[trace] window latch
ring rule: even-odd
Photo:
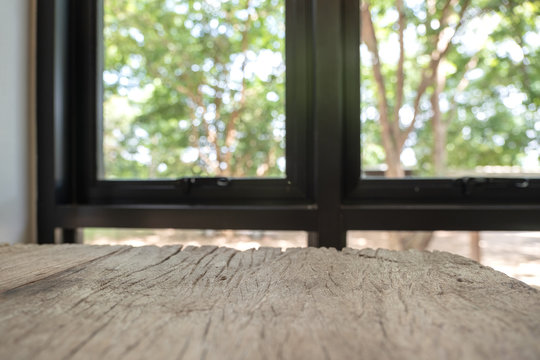
[[[196,181],[196,179],[194,178],[180,178],[175,181],[175,186],[180,189],[185,194],[189,194],[191,190],[192,186]]]
[[[474,188],[485,184],[489,181],[488,180],[487,178],[473,177],[464,177],[456,180],[456,183],[461,187],[461,191],[464,196],[468,196],[472,194]]]
[[[528,179],[524,178],[493,178],[471,177],[463,177],[456,180],[457,185],[461,187],[462,193],[464,196],[468,196],[472,194],[475,188],[481,187],[485,187],[489,186],[491,188],[504,190],[505,189],[513,188],[524,189],[529,187],[530,183]]]
[[[230,179],[226,178],[217,178],[216,181],[217,186],[221,187],[225,187],[229,186],[230,182]]]
[[[529,186],[529,180],[527,179],[516,179],[514,183],[514,187],[522,189],[530,187]]]
[[[230,185],[231,181],[229,178],[221,177],[207,177],[209,178],[200,177],[194,178],[196,177],[187,177],[185,178],[180,178],[175,181],[175,186],[181,190],[185,194],[189,194],[194,186],[209,186],[226,187]]]

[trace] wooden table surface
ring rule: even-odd
[[[206,247],[146,247],[62,245],[48,246],[0,246],[0,359],[364,359],[540,359],[540,291],[468,259],[446,253],[376,251],[372,250],[292,249],[285,252],[272,248],[241,252],[226,248]]]

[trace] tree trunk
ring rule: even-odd
[[[442,75],[437,66],[433,77],[435,82],[434,89],[431,98],[431,105],[433,113],[432,120],[433,142],[433,155],[434,171],[436,176],[444,176],[446,172],[447,158],[446,144],[447,142],[447,125],[442,116],[439,98],[445,86],[445,78],[443,73]]]
[[[405,172],[400,160],[400,155],[397,150],[390,151],[385,148],[387,168],[385,172],[385,177],[390,178],[401,178],[405,176]],[[395,150],[395,145],[394,148]]]
[[[407,249],[425,250],[429,244],[433,236],[433,232],[417,231],[402,231],[400,232],[389,232],[387,237],[388,241],[388,248],[395,250],[409,250]]]

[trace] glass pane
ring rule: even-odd
[[[179,0],[104,0],[104,62],[103,83],[104,87],[102,136],[103,164],[99,177],[107,179],[167,179],[183,177],[216,176],[237,177],[285,177],[285,37],[284,0],[213,0],[201,1]]]
[[[432,251],[436,250],[449,252],[470,258],[520,280],[530,285],[540,288],[540,232],[483,231],[479,232],[449,231],[421,232],[391,231],[349,231],[347,235],[347,246],[353,248],[383,248],[397,250],[415,249]]]
[[[283,249],[295,247],[307,247],[307,233],[299,231],[264,231],[242,230],[190,230],[168,229],[129,229],[107,228],[85,228],[83,235],[84,243],[95,245],[127,245],[134,246],[155,245],[160,246],[176,244],[181,244],[185,246],[198,246],[209,245],[230,247],[238,250],[257,249],[262,246],[269,247],[278,247]]]
[[[540,3],[536,0],[510,2],[483,0],[422,1],[416,0],[391,1],[363,1],[361,5],[362,29],[361,55],[362,133],[361,137],[363,176],[412,177],[510,176],[540,175],[540,62]]]

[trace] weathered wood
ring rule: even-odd
[[[540,292],[518,281],[468,259],[446,253],[409,251],[401,252],[378,250],[291,249],[285,252],[271,248],[241,252],[226,248],[206,247],[113,247],[57,246],[53,247],[0,247],[0,268],[9,270],[0,274],[0,359],[93,359],[98,358],[173,359],[357,359],[540,359]]]
[[[34,282],[70,268],[76,266],[89,262],[101,257],[110,255],[121,250],[122,247],[116,246],[88,246],[84,247],[77,245],[66,245],[62,246],[50,245],[44,245],[40,247],[33,245],[15,245],[11,246],[3,245],[0,248],[0,293],[8,289]]]

